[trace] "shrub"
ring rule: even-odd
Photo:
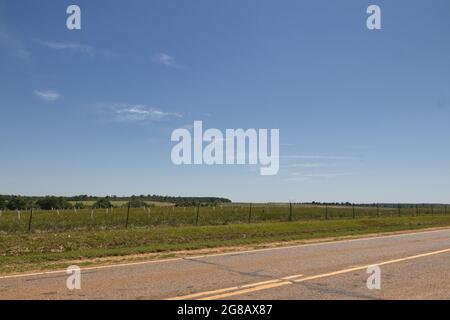
[[[149,207],[153,206],[142,200],[138,198],[131,198],[131,200],[126,203],[125,206],[131,206],[129,207],[133,208]]]
[[[39,207],[40,208],[44,210],[59,209],[68,209],[72,207],[72,205],[63,198],[61,197],[48,196],[43,198],[36,201],[36,203]]]
[[[93,204],[93,208],[109,208],[113,207],[112,203],[110,202],[108,198],[104,198],[99,200]]]

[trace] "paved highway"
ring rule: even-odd
[[[438,230],[332,242],[213,255],[87,268],[81,269],[81,290],[69,290],[66,286],[67,275],[65,271],[0,277],[0,299],[450,299],[450,229]],[[369,275],[366,268],[376,264],[381,270],[381,289],[368,289],[366,283]]]

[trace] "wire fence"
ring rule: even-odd
[[[447,205],[421,205],[409,206],[396,205],[388,206],[384,205],[362,206],[331,206],[323,205],[317,206],[293,204],[277,205],[248,204],[236,206],[230,205],[211,207],[170,207],[116,208],[94,209],[40,210],[36,209],[24,210],[0,210],[0,233],[49,232],[54,232],[76,230],[98,230],[119,229],[135,227],[182,226],[198,226],[236,224],[261,222],[323,220],[371,218],[431,215],[448,215],[450,211]]]

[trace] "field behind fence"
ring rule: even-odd
[[[346,219],[371,218],[398,216],[435,215],[444,215],[450,213],[446,205],[425,206],[421,205],[415,206],[320,206],[289,204],[264,205],[260,204],[242,204],[238,205],[226,205],[214,207],[167,207],[159,206],[147,208],[129,208],[124,207],[103,209],[98,209],[42,210],[10,211],[0,210],[0,233],[47,232],[52,232],[76,230],[95,230],[120,229],[132,227],[145,227],[199,225],[216,225],[263,222],[310,220],[323,220]]]

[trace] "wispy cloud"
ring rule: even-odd
[[[12,55],[17,58],[24,60],[28,59],[31,55],[31,52],[25,48],[24,44],[20,40],[16,38],[6,31],[6,30],[0,23],[0,47],[5,48],[11,51]]]
[[[287,177],[289,178],[284,178],[283,181],[292,182],[303,182],[309,180],[309,178],[303,177]]]
[[[284,168],[321,168],[332,167],[336,167],[337,165],[333,163],[296,163],[294,164],[289,164],[284,166]]]
[[[46,101],[55,101],[63,97],[62,96],[60,93],[59,93],[53,90],[45,90],[41,91],[39,90],[35,90],[34,93],[37,97]]]
[[[300,159],[319,160],[353,160],[357,159],[355,157],[347,156],[329,156],[311,155],[284,155],[286,156],[282,156],[282,158],[291,159]]]
[[[100,57],[109,60],[117,58],[119,56],[117,53],[110,50],[97,49],[90,45],[80,43],[72,42],[60,42],[39,40],[35,40],[35,42],[46,48],[61,52],[68,52],[72,54],[78,54],[90,57]]]
[[[153,56],[153,62],[157,64],[172,68],[183,68],[184,66],[178,63],[175,59],[175,58],[165,53],[158,53]]]
[[[117,121],[143,121],[147,120],[150,121],[165,120],[173,118],[181,118],[182,114],[178,112],[167,112],[160,109],[143,105],[116,104],[108,107],[108,108],[112,113],[113,119]]]
[[[64,51],[68,51],[76,53],[80,53],[86,55],[92,56],[95,55],[95,49],[91,46],[89,45],[72,42],[58,42],[50,41],[36,40],[37,43],[45,47],[55,50]]]
[[[334,179],[339,177],[355,175],[357,173],[306,173],[302,173],[296,172],[298,173],[293,173],[288,177],[283,180],[288,181],[305,181],[313,179]]]

